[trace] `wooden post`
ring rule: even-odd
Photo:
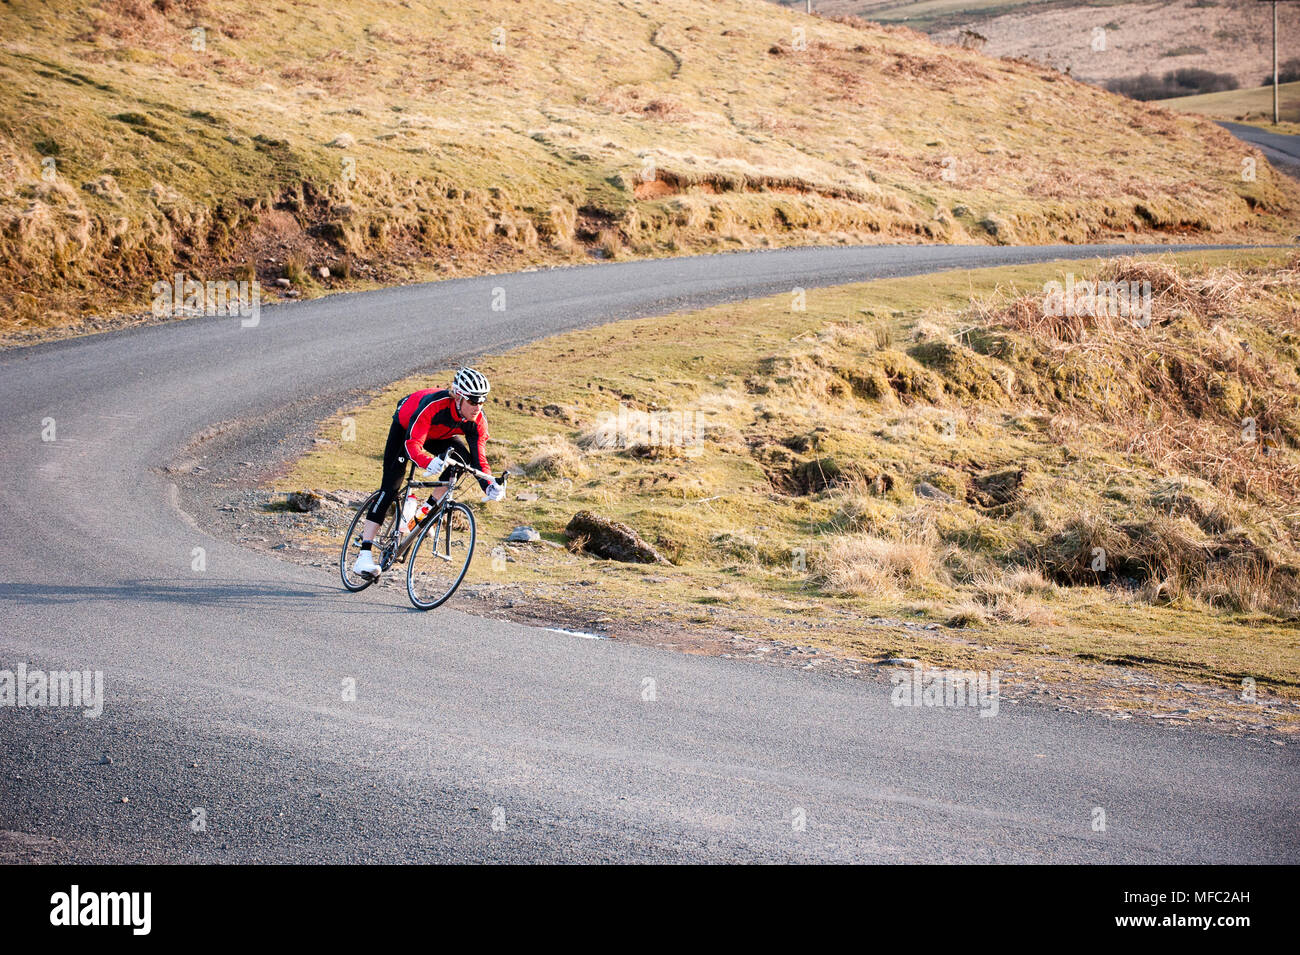
[[[1272,8],[1272,45],[1273,67],[1273,124],[1277,126],[1280,122],[1279,60],[1278,45],[1278,2],[1297,2],[1297,0],[1261,0],[1261,2],[1271,2]]]

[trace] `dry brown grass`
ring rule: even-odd
[[[562,435],[549,435],[531,440],[525,446],[526,457],[523,466],[528,475],[567,478],[580,478],[586,476],[588,472],[582,453],[568,438]]]
[[[1043,604],[1058,597],[1059,587],[1044,578],[1036,567],[1012,566],[1008,568],[992,568],[979,572],[962,590],[963,598],[942,608],[947,626],[966,627],[1003,623],[1041,627],[1058,627],[1062,620]]]
[[[1214,564],[1206,568],[1194,581],[1191,592],[1193,598],[1209,608],[1245,612],[1277,613],[1280,605],[1294,614],[1300,611],[1300,591],[1293,567],[1284,572],[1262,560],[1246,558]]]
[[[1248,498],[1300,503],[1300,460],[1279,450],[1300,447],[1300,365],[1273,357],[1279,352],[1300,355],[1300,307],[1262,314],[1259,303],[1264,297],[1280,295],[1300,303],[1300,257],[1293,257],[1286,268],[1248,276],[1229,268],[1189,276],[1160,261],[1118,260],[1100,276],[1104,282],[1149,283],[1152,297],[1150,327],[1107,310],[1075,315],[1047,314],[1042,294],[1023,295],[997,305],[975,302],[969,315],[982,330],[1011,330],[1028,336],[1034,348],[1047,350],[1052,365],[1044,374],[1017,364],[1020,390],[1058,405],[1058,412],[1119,426],[1115,438],[1126,454],[1142,455],[1164,471],[1193,473]],[[988,344],[991,353],[1014,360],[1015,346]],[[1267,343],[1248,340],[1262,331],[1272,339]]]
[[[946,576],[943,563],[944,552],[933,534],[916,535],[903,539],[889,539],[866,534],[855,534],[839,537],[831,542],[817,560],[816,571],[824,589],[829,593],[895,599],[904,591],[921,590],[935,585]]]

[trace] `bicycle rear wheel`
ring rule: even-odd
[[[352,567],[360,551],[361,535],[368,511],[380,493],[376,491],[365,500],[356,513],[350,525],[340,554],[339,569],[343,584],[348,591],[355,592],[363,590],[374,582],[374,578],[366,577],[352,573]],[[384,523],[388,522],[386,514]],[[382,536],[377,532],[376,538]]]
[[[407,562],[407,594],[415,607],[425,610],[436,608],[450,598],[462,581],[471,561],[476,539],[476,528],[473,514],[466,504],[455,502],[427,524],[413,546]]]

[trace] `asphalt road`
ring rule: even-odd
[[[1283,134],[1262,129],[1251,125],[1224,121],[1218,123],[1235,136],[1258,147],[1273,165],[1294,177],[1300,177],[1300,135]]]
[[[318,416],[398,377],[578,326],[783,291],[918,272],[1093,255],[1097,248],[957,248],[930,246],[791,250],[587,267],[461,280],[265,308],[255,329],[234,318],[198,319],[0,353],[0,665],[103,671],[106,703],[98,719],[59,708],[0,708],[0,851],[52,861],[382,861],[755,860],[1079,862],[1298,862],[1300,853],[1294,747],[1107,721],[1033,706],[1004,704],[994,719],[968,709],[891,707],[888,683],[588,640],[460,614],[453,607],[420,615],[396,592],[343,593],[333,573],[280,562],[211,537],[187,512],[164,468],[205,429],[225,429],[187,456],[218,478],[233,448],[272,461],[312,434]],[[491,311],[493,287],[506,289],[507,311]],[[356,701],[341,699],[346,679],[356,680]],[[194,571],[194,547],[205,549],[205,570]],[[643,700],[644,678],[654,679],[656,700]],[[45,418],[54,419],[55,441],[42,440]],[[1093,829],[1096,807],[1105,810],[1106,831]]]

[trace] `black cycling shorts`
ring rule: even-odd
[[[409,461],[406,450],[407,430],[394,418],[391,425],[384,451],[382,481],[379,495],[367,513],[368,519],[377,523],[382,523],[388,508],[395,500],[401,486]],[[448,449],[456,449],[462,460],[470,461],[470,453],[466,443],[460,438],[452,438],[426,441],[424,448],[436,457],[444,456]],[[451,469],[447,467],[439,476],[439,480],[446,480]]]

